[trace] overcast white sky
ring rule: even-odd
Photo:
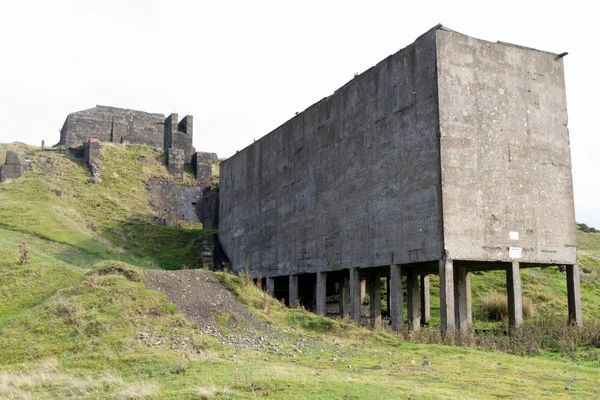
[[[18,141],[38,145],[43,138],[49,145],[58,142],[60,129],[67,114],[101,104],[167,114],[173,112],[194,115],[194,143],[197,150],[217,152],[220,157],[228,157],[324,97],[384,58],[411,43],[420,35],[438,23],[468,35],[492,41],[499,40],[559,53],[569,51],[565,64],[577,220],[600,229],[600,152],[600,139],[597,122],[600,87],[596,12],[592,2],[567,1],[462,1],[301,1],[67,0],[0,0],[0,115],[2,119],[0,143]]]

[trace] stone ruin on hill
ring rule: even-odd
[[[31,162],[25,159],[22,155],[15,151],[9,150],[6,154],[5,164],[0,165],[0,182],[4,182],[10,180],[19,178],[26,170],[31,169]]]

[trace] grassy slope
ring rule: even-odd
[[[103,144],[100,161],[102,169],[102,182],[94,185],[87,184],[89,171],[82,161],[55,151],[41,152],[31,147],[18,146],[33,158],[34,172],[28,172],[18,179],[0,186],[0,226],[10,230],[25,232],[57,242],[62,243],[103,258],[131,261],[147,266],[156,266],[170,268],[179,267],[184,253],[193,238],[203,233],[198,229],[181,229],[153,224],[154,215],[150,207],[146,190],[146,183],[149,178],[171,180],[163,165],[163,154],[161,150],[147,146],[130,145],[126,146]],[[139,156],[144,156],[148,162],[142,164],[136,161]],[[192,178],[186,177],[185,183],[192,183]],[[0,146],[4,150],[9,146]]]
[[[121,274],[103,274],[103,269],[116,263],[134,271],[138,270],[122,262],[148,267],[173,266],[181,261],[182,250],[198,232],[153,225],[151,210],[146,206],[145,181],[149,176],[169,179],[161,164],[161,153],[146,146],[104,146],[103,183],[87,186],[88,171],[80,162],[55,152],[40,153],[31,148],[24,148],[34,156],[35,171],[0,188],[0,398],[258,398],[432,398],[561,397],[568,394],[586,398],[600,397],[597,381],[597,360],[558,358],[553,354],[525,357],[468,348],[416,344],[400,341],[387,333],[375,333],[297,310],[282,309],[275,300],[266,304],[262,293],[227,274],[218,274],[258,316],[286,334],[276,348],[269,346],[262,352],[242,351],[238,354],[190,326],[159,293],[146,290],[134,272],[132,281]],[[580,234],[580,263],[591,272],[584,273],[582,292],[587,315],[597,315],[599,307],[589,306],[600,297],[596,286],[600,262],[600,234]],[[524,292],[534,298],[546,292],[553,309],[566,310],[564,275],[552,269],[523,272]],[[472,277],[475,290],[501,291],[503,275],[486,274]],[[25,239],[31,252],[31,265],[20,266],[18,243]],[[173,373],[181,363],[188,366],[185,375]],[[140,154],[148,159],[147,165],[135,161]],[[94,232],[85,221],[94,221],[98,229]],[[422,366],[424,356],[431,360],[431,366]],[[149,340],[138,340],[141,332],[148,334]],[[60,198],[51,190],[61,190]]]

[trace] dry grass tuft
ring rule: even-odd
[[[485,319],[496,321],[503,321],[508,315],[508,303],[507,296],[499,293],[493,293],[481,297],[482,308]],[[535,308],[532,299],[524,296],[522,299],[523,313],[523,317],[531,317],[535,315]]]
[[[118,399],[136,400],[157,399],[161,397],[160,387],[157,383],[153,382],[136,382],[124,387],[118,391]]]
[[[209,386],[204,386],[196,388],[195,395],[195,399],[202,400],[209,400],[221,398],[232,398],[230,390],[226,388],[220,388],[212,384]]]

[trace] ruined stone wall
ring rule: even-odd
[[[354,266],[367,267],[441,259],[443,251],[436,65],[435,31],[430,31],[409,46],[379,63],[338,90],[221,164],[219,222],[220,240],[234,270],[242,268],[247,260],[252,275],[273,276],[293,273],[337,270]]]
[[[148,113],[140,111],[103,106],[97,106],[91,109],[76,112],[68,115],[61,131],[61,137],[58,145],[80,145],[92,137],[104,142],[131,143],[152,145],[163,148],[164,143],[164,115]]]
[[[203,200],[203,192],[206,188],[182,186],[173,182],[165,181],[148,181],[148,189],[150,196],[150,203],[155,212],[156,216],[157,222],[169,225],[177,225],[178,221],[197,222],[201,222],[203,208],[202,204]]]
[[[454,32],[439,30],[437,36],[438,82],[439,89],[444,231],[445,245],[451,258],[466,260],[507,261],[514,259],[522,262],[572,264],[576,262],[576,239],[570,153],[563,65],[562,60],[555,54],[503,43],[491,43]]]

